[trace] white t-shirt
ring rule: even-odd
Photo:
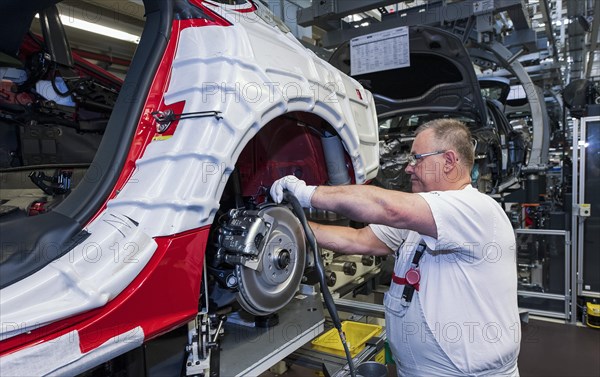
[[[514,375],[520,342],[520,322],[517,303],[516,244],[513,229],[504,211],[493,199],[469,186],[462,190],[420,193],[430,207],[437,226],[438,240],[413,232],[379,225],[370,225],[374,234],[392,250],[397,250],[395,269],[395,276],[404,277],[412,262],[414,251],[422,239],[428,246],[419,263],[421,277],[419,291],[414,294],[411,305],[405,306],[401,301],[404,285],[392,283],[384,301],[388,326],[394,329],[388,337],[392,349],[405,354],[394,355],[400,361],[399,370],[403,367],[402,359],[407,360],[407,352],[411,354],[406,369],[411,374],[444,373],[448,375],[505,372]],[[431,370],[426,364],[445,359],[450,361],[449,366],[439,365]],[[427,334],[431,335],[438,345],[432,345],[425,341]],[[411,306],[418,312],[406,314]],[[431,358],[431,352],[440,354]],[[419,305],[412,305],[417,299]]]

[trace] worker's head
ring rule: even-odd
[[[474,150],[470,131],[462,122],[452,119],[437,119],[421,125],[417,130],[416,137],[412,146],[409,162],[406,167],[406,172],[411,175],[412,192],[424,192],[438,190],[449,190],[462,188],[470,182],[470,174],[474,161]]]

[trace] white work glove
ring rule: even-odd
[[[305,182],[292,175],[288,175],[274,182],[270,190],[271,196],[276,203],[280,203],[283,199],[283,192],[285,188],[292,193],[298,200],[301,206],[305,208],[311,207],[311,199],[317,187],[318,186],[307,186]]]

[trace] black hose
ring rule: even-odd
[[[294,212],[300,221],[304,229],[307,240],[314,254],[315,263],[317,274],[319,279],[320,287],[324,302],[333,322],[334,326],[338,331],[346,356],[351,376],[356,377],[356,373],[353,361],[342,328],[341,322],[331,294],[328,289],[324,266],[321,257],[321,253],[314,234],[307,221],[304,211],[297,198],[288,190],[284,190],[284,199],[291,204]]]

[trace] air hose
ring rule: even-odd
[[[353,361],[351,356],[337,311],[335,304],[327,286],[325,271],[321,257],[321,253],[317,243],[316,238],[309,225],[303,209],[298,200],[290,191],[284,189],[284,199],[291,204],[294,212],[303,226],[308,243],[313,251],[316,269],[319,280],[321,291],[325,305],[331,317],[333,323],[339,334],[345,353],[351,376],[356,377],[356,373]]]

